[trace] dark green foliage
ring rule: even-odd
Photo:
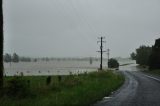
[[[23,62],[31,62],[31,58],[27,57],[20,57],[19,60]]]
[[[152,69],[160,69],[160,39],[157,39],[155,42],[155,44],[152,48],[152,52],[149,60],[149,68]]]
[[[12,57],[10,54],[6,53],[4,56],[4,62],[20,62],[18,61],[25,62],[31,62],[32,58],[28,57],[19,57],[18,54],[14,53]],[[36,57],[35,59],[33,59],[34,62],[38,62],[37,61]]]
[[[51,82],[51,76],[48,76],[46,80],[46,85],[49,85]]]
[[[98,77],[104,78],[109,77],[104,73],[107,73],[103,70],[97,72],[93,72],[88,75],[93,78],[100,78]]]
[[[37,61],[36,57],[33,61],[33,62],[37,62]]]
[[[58,81],[61,82],[62,78],[62,76],[60,75],[58,75]]]
[[[52,91],[57,92],[61,91],[62,87],[60,83],[59,82],[55,82],[55,80],[52,84],[51,89]]]
[[[150,70],[146,70],[142,72],[149,73],[155,75],[156,75],[160,76],[160,69],[154,69]]]
[[[136,53],[132,52],[130,56],[132,60],[136,60]]]
[[[108,67],[111,68],[118,68],[119,66],[119,64],[117,60],[112,58],[110,60],[109,58]]]
[[[82,82],[79,77],[73,76],[67,76],[61,83],[63,86],[68,87],[74,87],[82,83]]]
[[[27,80],[27,84],[29,88],[30,86],[30,80]]]
[[[141,46],[137,49],[136,50],[136,63],[140,65],[148,65],[149,63],[149,58],[151,54],[152,48],[148,46],[143,46],[145,45]]]
[[[13,62],[19,62],[19,56],[15,53],[14,52],[12,59]]]
[[[11,62],[12,60],[12,58],[10,54],[6,53],[4,56],[4,62]]]
[[[21,77],[14,77],[8,81],[6,86],[5,89],[5,94],[11,97],[22,98],[29,96],[31,94],[30,91],[29,86],[30,82],[28,79],[28,81],[24,79]]]
[[[140,65],[146,66],[149,65],[149,60],[152,50],[152,48],[148,46],[143,45],[141,46],[140,47],[136,49],[136,53],[132,52],[134,53],[131,53],[131,58],[134,60],[136,60],[136,63]]]

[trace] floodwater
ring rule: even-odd
[[[64,75],[75,74],[89,72],[97,71],[97,70],[99,67],[100,61],[93,61],[92,65],[91,63],[90,65],[90,61],[84,60],[85,61],[69,60],[63,60],[65,61],[59,60],[52,60],[54,61],[50,61],[46,62],[44,61],[32,62],[28,62],[10,63],[4,63],[4,75],[8,76],[21,75],[23,72],[23,75],[27,76],[38,75]],[[120,64],[132,63],[136,63],[134,61],[127,59],[120,59],[122,60],[118,60]],[[103,63],[103,67],[106,68],[107,68],[107,61],[104,61]]]

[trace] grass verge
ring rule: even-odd
[[[143,71],[145,72],[151,74],[160,76],[160,68],[159,70],[157,69],[158,70],[153,70]]]
[[[97,72],[94,72],[87,74],[76,75],[64,76],[59,80],[59,77],[55,76],[51,76],[51,83],[46,85],[46,81],[47,77],[45,76],[38,76],[22,77],[23,80],[25,80],[29,81],[29,85],[27,86],[31,95],[23,97],[16,97],[17,95],[12,96],[4,94],[4,95],[0,97],[0,105],[3,106],[47,106],[72,105],[80,105],[80,106],[92,104],[98,100],[102,99],[105,96],[109,95],[123,84],[124,80],[124,78],[121,74],[115,73],[111,71],[101,71]],[[13,78],[11,77],[6,77],[5,80],[5,86],[9,86],[6,84]],[[18,86],[16,83],[16,86],[20,87],[20,83]]]

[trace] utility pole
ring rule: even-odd
[[[109,61],[110,49],[107,49],[107,53],[108,61],[108,67],[109,65]]]
[[[100,41],[101,46],[100,44],[100,51],[96,51],[99,52],[100,52],[101,56],[100,66],[100,70],[104,69],[102,68],[103,66],[103,52],[107,52],[105,51],[103,51],[103,43],[107,42],[102,40],[106,38],[104,37],[98,37],[100,38],[97,38],[101,40],[97,42],[98,44]]]

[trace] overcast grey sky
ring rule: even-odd
[[[123,57],[129,57],[129,54],[142,44],[149,45],[153,45],[155,39],[160,37],[160,0],[4,0],[4,26],[5,24],[4,33],[4,52],[12,53],[15,52],[23,56],[30,56],[41,57],[45,56],[52,57],[77,57],[96,56],[100,55],[96,52],[99,48],[99,45],[97,43],[97,36],[105,36],[107,42],[105,45],[105,49],[110,48],[112,57],[122,56]]]

